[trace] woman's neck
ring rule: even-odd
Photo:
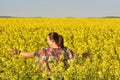
[[[51,48],[60,48],[56,45],[50,45]]]

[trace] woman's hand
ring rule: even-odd
[[[21,51],[16,49],[12,49],[8,51],[12,54],[20,54]]]

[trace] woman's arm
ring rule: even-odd
[[[18,54],[25,57],[29,58],[33,58],[34,57],[34,53],[26,52],[21,52],[20,50],[12,49],[9,51],[11,54]]]
[[[20,55],[28,58],[33,58],[34,57],[34,53],[26,52],[20,52]]]

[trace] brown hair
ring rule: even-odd
[[[56,32],[52,32],[48,34],[48,35],[50,39],[50,40],[54,40],[55,42],[58,46],[59,47],[64,48],[64,40],[62,35],[60,35]]]

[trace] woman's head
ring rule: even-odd
[[[64,40],[62,36],[63,35],[60,35],[56,32],[52,32],[48,34],[47,40],[49,45],[53,45],[54,42],[58,47],[59,47],[63,48],[64,46]]]

